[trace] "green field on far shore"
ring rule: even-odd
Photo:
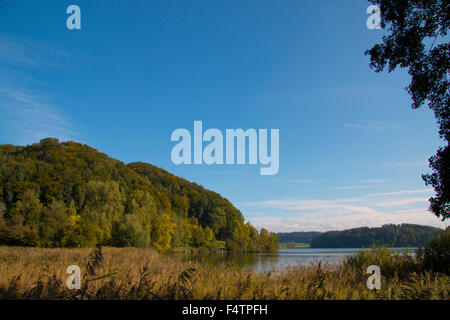
[[[287,243],[279,243],[279,248],[282,249],[287,249],[304,248],[309,248],[310,246],[311,245],[307,243],[289,242]]]

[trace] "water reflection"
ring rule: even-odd
[[[331,264],[337,264],[342,263],[346,256],[357,253],[358,251],[367,249],[356,248],[332,249],[296,248],[298,249],[280,249],[277,254],[263,253],[210,253],[200,252],[192,254],[182,253],[172,253],[171,256],[184,262],[191,261],[195,261],[203,264],[214,265],[221,263],[231,263],[242,267],[260,271],[265,271],[282,268],[289,266],[315,264],[319,262]],[[392,252],[405,250],[405,248],[391,248]],[[413,248],[408,248],[409,252],[414,255]]]

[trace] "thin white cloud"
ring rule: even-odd
[[[366,185],[357,185],[353,186],[344,186],[330,187],[330,189],[339,190],[346,190],[363,189],[368,188],[368,186]]]
[[[394,162],[382,163],[374,165],[374,166],[390,168],[407,167],[420,167],[428,165],[426,161],[416,161],[414,162]]]
[[[403,127],[400,124],[387,122],[375,121],[367,121],[369,122],[359,123],[344,123],[344,127],[345,126],[349,128],[355,129],[376,133],[384,131],[386,129],[395,129]]]
[[[63,116],[61,112],[49,98],[35,93],[26,92],[16,89],[10,89],[0,88],[0,113],[3,121],[1,126],[2,134],[10,143],[25,144],[36,142],[47,137],[56,137],[62,140],[73,140],[77,135],[74,126]]]
[[[386,182],[386,180],[378,179],[364,179],[360,181],[363,183],[382,183]]]
[[[0,61],[2,65],[29,67],[37,68],[48,67],[68,67],[74,64],[76,59],[68,53],[62,49],[50,44],[35,40],[31,38],[23,38],[13,37],[3,33],[4,34],[0,34]],[[70,60],[70,64],[66,63],[69,58]]]
[[[367,194],[362,196],[329,200],[313,199],[284,199],[259,201],[243,203],[242,206],[248,210],[241,210],[246,213],[247,218],[257,227],[263,227],[275,231],[308,231],[317,230],[321,231],[336,230],[365,226],[378,226],[388,223],[413,223],[445,227],[445,224],[428,212],[428,194],[431,195],[431,189],[422,189],[418,190],[402,190],[391,192]],[[418,198],[418,194],[424,194]]]
[[[0,119],[0,136],[3,143],[26,144],[36,142],[43,138],[54,137],[63,140],[73,140],[78,136],[76,128],[62,111],[60,107],[52,96],[44,93],[39,88],[40,82],[35,79],[31,71],[37,69],[49,70],[55,68],[65,67],[64,60],[70,56],[64,52],[49,45],[30,39],[19,39],[0,33]]]
[[[432,189],[421,189],[417,190],[405,190],[390,192],[380,193],[376,193],[368,194],[367,197],[371,197],[388,196],[394,196],[410,194],[431,193],[432,193]]]
[[[356,129],[360,129],[372,132],[379,132],[383,131],[383,127],[377,124],[360,124],[348,123],[343,124],[347,127]]]
[[[414,198],[404,199],[394,200],[378,202],[377,203],[376,205],[380,207],[388,207],[386,208],[393,207],[404,206],[415,203],[425,203],[428,201],[429,197],[416,197],[418,198]]]
[[[32,52],[26,46],[19,42],[15,41],[10,37],[4,34],[0,34],[0,60],[5,61],[12,62],[17,64],[28,65],[34,65],[35,63],[34,59],[31,56]]]
[[[287,183],[304,184],[311,184],[327,182],[327,180],[321,179],[292,179],[278,178],[273,180]]]

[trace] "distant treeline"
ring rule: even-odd
[[[281,243],[306,243],[315,248],[351,248],[368,247],[374,245],[383,245],[397,247],[421,247],[432,238],[437,236],[442,230],[434,227],[411,224],[402,224],[400,225],[388,224],[381,227],[373,228],[366,227],[350,229],[341,231],[315,232],[299,232],[277,233]]]
[[[86,145],[73,142],[60,142],[56,139],[49,138],[28,146],[0,145],[0,245],[52,247],[91,247],[97,244],[121,247],[152,247],[160,251],[175,247],[205,247],[238,251],[277,251],[279,238],[265,229],[258,230],[244,220],[243,215],[229,201],[218,194],[147,163],[132,163],[127,165]]]
[[[279,242],[282,243],[287,243],[291,242],[300,243],[311,244],[313,238],[317,237],[322,233],[320,232],[291,232],[287,233],[277,233],[278,236],[280,240]]]
[[[331,231],[322,233],[312,239],[311,248],[352,248],[369,247],[375,245],[384,245],[394,247],[422,247],[432,238],[438,236],[442,229],[428,226],[424,226],[412,224],[402,224],[400,225],[389,224],[376,228],[363,227],[340,231]]]

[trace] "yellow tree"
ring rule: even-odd
[[[151,240],[152,244],[158,251],[163,252],[167,251],[170,247],[172,236],[174,232],[176,225],[172,221],[168,213],[162,213],[162,214],[154,216],[152,220]]]

